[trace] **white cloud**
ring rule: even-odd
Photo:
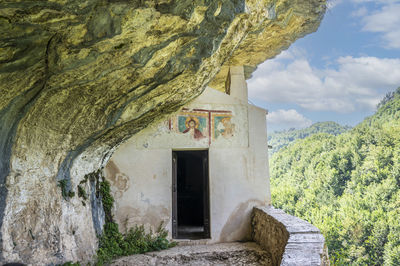
[[[338,4],[342,3],[342,0],[328,0],[327,3],[327,7],[328,9],[332,9],[338,5]]]
[[[289,61],[287,53],[282,60],[279,56],[260,65],[257,71],[249,82],[249,94],[250,98],[261,100],[272,103],[293,103],[307,110],[318,111],[332,111],[340,113],[348,113],[358,110],[374,110],[376,105],[386,92],[393,90],[400,85],[400,59],[390,59],[371,57],[360,57],[356,58],[351,56],[343,57],[338,58],[335,63],[336,68],[317,69],[312,67],[306,58],[294,58]]]
[[[365,15],[362,20],[363,24],[363,29],[364,31],[380,33],[383,34],[382,37],[384,42],[383,45],[384,47],[396,49],[400,49],[400,4],[388,4],[383,6],[380,10],[376,11],[371,14]]]
[[[301,48],[294,46],[293,46],[289,49],[291,50],[285,50],[280,53],[276,58],[279,58],[280,61],[297,59],[300,58],[307,58],[307,51]]]
[[[276,129],[299,128],[304,128],[310,126],[313,122],[309,119],[308,119],[294,109],[284,110],[285,109],[280,109],[272,112],[267,115],[267,124],[273,128]]]
[[[352,16],[357,17],[363,17],[367,15],[368,13],[368,9],[364,6],[362,7],[357,9],[351,13]]]
[[[360,19],[362,31],[378,33],[381,37],[382,41],[381,46],[390,49],[400,49],[400,5],[399,0],[350,0],[356,5],[357,9],[351,13],[352,16]]]

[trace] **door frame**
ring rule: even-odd
[[[210,209],[209,176],[209,149],[186,149],[184,150],[172,150],[172,238],[179,239],[178,230],[178,208],[177,204],[178,200],[177,178],[178,162],[178,153],[187,151],[198,152],[202,152],[206,154],[202,155],[203,171],[203,182],[204,186],[203,193],[203,218],[204,234],[201,239],[211,239],[210,228]]]

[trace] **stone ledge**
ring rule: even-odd
[[[263,248],[269,252],[274,265],[321,265],[325,266],[330,265],[325,241],[323,236],[317,228],[309,223],[297,217],[287,214],[283,211],[272,207],[257,207],[253,209],[252,222],[252,232],[254,241],[258,243]]]

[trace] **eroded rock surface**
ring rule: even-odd
[[[97,246],[96,232],[101,232],[103,215],[101,203],[97,197],[94,182],[86,182],[83,186],[89,197],[84,205],[77,195],[77,186],[86,174],[104,166],[116,146],[149,124],[164,118],[201,93],[205,86],[219,73],[212,83],[215,88],[223,88],[226,76],[222,65],[237,64],[246,65],[249,74],[260,62],[276,55],[296,39],[317,29],[325,9],[325,0],[221,0],[217,1],[157,0],[76,0],[22,1],[6,0],[0,2],[0,226],[0,262],[15,261],[36,264],[62,263],[66,261],[91,261]],[[63,199],[58,183],[62,181],[67,197]]]
[[[262,265],[266,266],[273,265],[268,253],[253,242],[249,242],[245,243],[226,243],[207,245],[180,246],[158,252],[153,252],[121,258],[113,262],[111,265],[116,266],[141,265],[172,265],[198,266],[221,265],[240,265],[253,266]]]

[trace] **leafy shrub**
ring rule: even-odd
[[[163,227],[163,223],[161,223],[154,235],[151,230],[147,233],[143,225],[137,226],[130,228],[126,234],[123,234],[119,232],[118,224],[113,221],[111,211],[114,200],[112,196],[109,182],[102,177],[102,181],[100,183],[100,193],[106,218],[103,233],[99,238],[99,248],[97,252],[97,260],[96,265],[102,265],[109,262],[114,259],[121,256],[126,256],[134,254],[139,254],[152,251],[157,251],[175,246],[176,242],[172,242],[167,239],[168,232]]]
[[[154,235],[151,231],[147,233],[142,225],[130,228],[126,234],[123,234],[119,232],[117,223],[112,222],[110,223],[106,223],[104,227],[104,232],[99,241],[99,248],[97,252],[98,259],[97,264],[102,265],[118,257],[144,253],[152,251],[157,251],[175,246],[176,242],[171,242],[166,238],[168,233],[161,224]]]

